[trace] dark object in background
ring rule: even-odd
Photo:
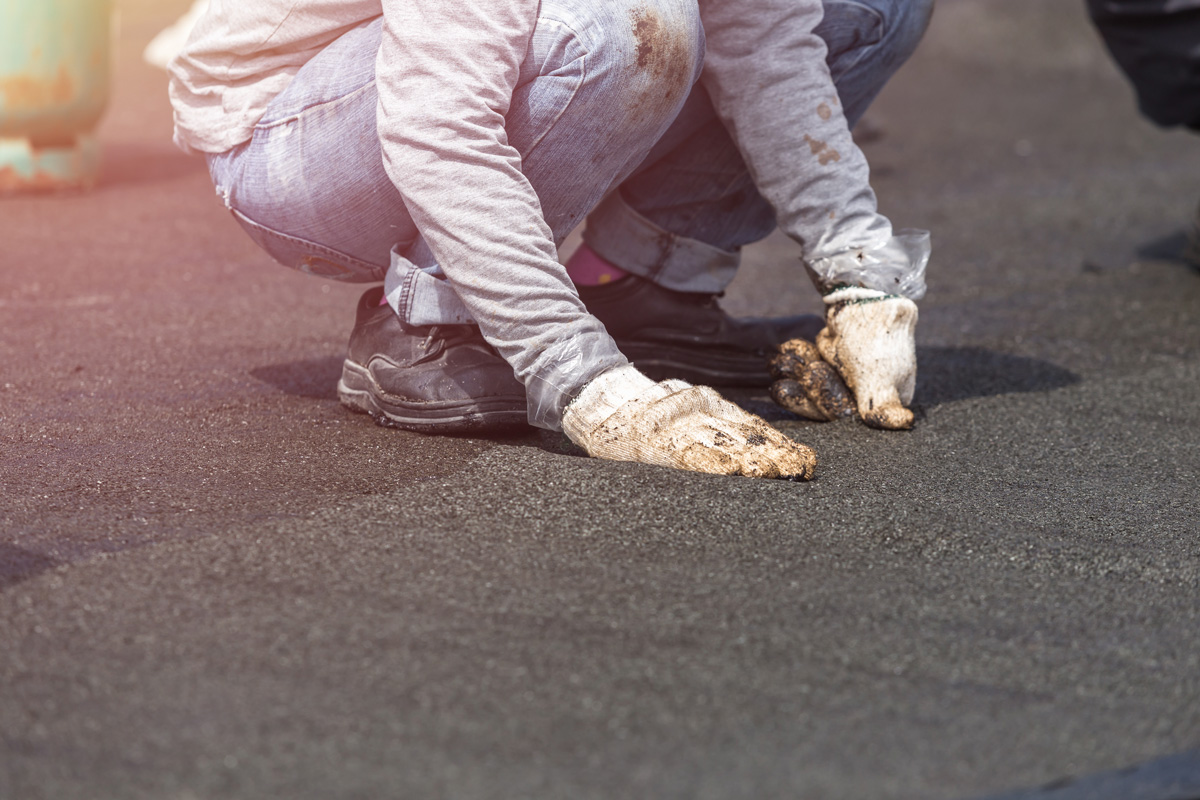
[[[1115,60],[1134,85],[1142,113],[1157,124],[1166,127],[1182,125],[1200,132],[1200,0],[1087,0],[1089,13]]]
[[[1200,207],[1198,207],[1192,222],[1192,226],[1188,233],[1187,243],[1183,251],[1183,259],[1195,269],[1200,271]]]

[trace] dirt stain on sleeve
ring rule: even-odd
[[[832,148],[824,141],[815,139],[806,134],[804,137],[805,142],[809,145],[812,154],[818,158],[819,163],[823,166],[831,163],[840,161],[840,153],[836,150]]]
[[[817,109],[818,116],[823,120],[829,120],[832,116],[832,108],[826,103],[821,103]]]

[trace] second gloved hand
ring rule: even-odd
[[[854,396],[859,415],[869,426],[887,429],[906,429],[912,426],[915,417],[908,407],[914,395],[916,376],[915,329],[918,318],[917,306],[911,299],[848,286],[826,296],[827,309],[826,326],[817,337],[816,345],[823,358],[837,370]]]
[[[772,367],[777,379],[772,396],[785,408],[812,419],[833,419],[853,415],[853,408],[869,426],[887,429],[908,429],[915,419],[910,409],[916,381],[915,329],[918,317],[916,302],[925,292],[924,275],[931,251],[929,232],[914,230],[898,231],[884,244],[870,248],[837,248],[826,242],[822,249],[833,254],[814,258],[807,265],[814,282],[822,291],[826,308],[826,326],[817,336],[815,348],[803,342],[786,342]],[[845,382],[844,388],[816,358],[817,353]],[[853,396],[852,404],[847,396],[846,387]]]

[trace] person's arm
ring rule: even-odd
[[[818,342],[822,352],[855,392],[859,413],[868,424],[892,428],[910,426],[913,415],[902,407],[911,402],[915,377],[915,300],[924,295],[924,269],[928,256],[928,236],[894,236],[890,221],[878,212],[866,158],[854,142],[826,63],[827,45],[814,31],[824,15],[821,0],[700,0],[708,47],[702,79],[717,111],[739,147],[759,191],[774,208],[780,228],[801,244],[809,273],[829,304],[828,325]]]
[[[557,257],[535,193],[521,171],[519,154],[506,141],[504,119],[535,18],[538,0],[494,0],[485,4],[446,0],[385,0],[385,24],[377,71],[380,98],[378,124],[386,166],[419,230],[486,337],[511,363],[530,391],[531,420],[549,427],[560,423],[570,439],[594,456],[724,474],[808,479],[815,468],[815,454],[709,390],[678,382],[655,383],[628,364],[599,322],[586,313]],[[493,289],[498,273],[506,276],[507,292]]]
[[[384,0],[384,29],[377,65],[378,129],[386,169],[432,253],[486,337],[510,363],[531,394],[532,408],[543,402],[558,406],[541,422],[552,425],[563,401],[562,392],[578,391],[595,374],[626,362],[600,323],[587,314],[558,258],[536,193],[521,170],[521,155],[508,142],[504,122],[536,19],[538,0]]]
[[[706,34],[706,61],[702,81],[744,157],[759,190],[775,209],[780,227],[803,246],[806,259],[817,259],[851,247],[880,247],[892,236],[890,221],[878,213],[865,156],[854,143],[827,66],[825,42],[813,32],[824,14],[820,0],[755,0],[748,2],[705,0],[701,4]]]

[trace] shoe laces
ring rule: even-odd
[[[435,341],[440,341],[446,346],[475,341],[489,347],[476,326],[456,324],[457,325],[433,325],[428,328],[423,344],[426,349],[432,347]]]
[[[442,341],[449,342],[459,337],[455,336],[454,326],[432,325],[427,330],[426,335],[423,341],[423,346],[427,348],[431,347],[435,341]]]

